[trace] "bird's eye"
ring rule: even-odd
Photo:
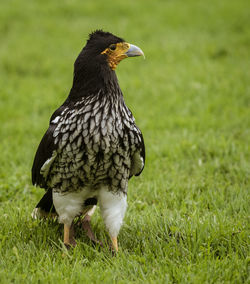
[[[116,45],[115,44],[111,44],[109,47],[109,49],[114,51],[116,49]]]

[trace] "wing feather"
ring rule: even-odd
[[[135,175],[135,176],[139,176],[143,170],[145,165],[145,161],[146,157],[145,152],[145,146],[144,141],[142,133],[140,136],[141,138],[141,142],[140,146],[139,155],[137,153],[137,157],[138,155],[140,160],[139,165],[141,165],[137,168],[139,169]]]
[[[140,143],[138,147],[137,146],[137,150],[134,154],[132,158],[131,164],[130,177],[134,175],[137,176],[139,176],[143,170],[145,165],[145,149],[144,140],[142,134],[138,128],[138,135]]]
[[[34,160],[32,168],[32,181],[33,185],[39,186],[43,188],[47,189],[46,180],[46,178],[49,172],[49,170],[56,156],[56,152],[58,148],[58,144],[56,143],[55,138],[53,134],[57,126],[58,121],[59,119],[58,118],[63,111],[67,108],[63,105],[55,111],[51,117],[50,122],[49,128],[48,129],[44,135],[38,147]]]

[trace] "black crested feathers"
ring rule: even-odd
[[[113,35],[114,34],[107,32],[102,31],[104,30],[97,30],[89,34],[89,38],[87,41],[87,45],[93,45],[95,48],[96,49],[101,47],[102,45],[103,49],[101,50],[103,50],[111,44],[122,42],[124,42],[124,39],[121,38]]]

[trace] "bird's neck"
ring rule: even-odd
[[[101,90],[103,94],[112,95],[110,94],[115,93],[122,96],[117,77],[115,71],[111,70],[109,66],[105,66],[93,66],[93,68],[83,69],[74,73],[73,85],[69,94],[69,98],[76,100],[89,96],[93,96],[97,94]]]

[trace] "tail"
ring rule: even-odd
[[[52,217],[58,216],[57,215],[55,208],[53,204],[52,191],[52,189],[48,189],[42,198],[36,206],[31,215],[33,219],[39,219],[49,217],[49,216]]]

